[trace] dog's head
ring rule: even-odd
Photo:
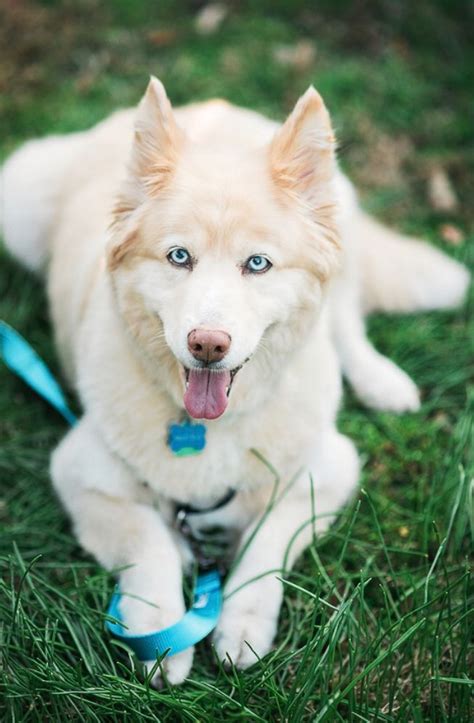
[[[289,118],[266,146],[253,150],[216,141],[192,142],[178,125],[162,84],[153,77],[137,112],[133,147],[128,177],[117,204],[107,258],[119,310],[139,352],[178,403],[183,403],[191,417],[213,419],[224,413],[236,373],[245,366],[236,385],[234,408],[247,408],[260,397],[259,387],[268,387],[269,378],[282,369],[285,362],[306,341],[321,305],[323,287],[337,265],[339,249],[335,225],[334,170],[334,139],[328,114],[319,94],[311,87],[299,100]]]

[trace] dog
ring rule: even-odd
[[[55,338],[65,375],[80,398],[85,413],[52,454],[51,472],[54,488],[72,520],[78,540],[107,570],[120,570],[121,612],[130,632],[143,634],[173,624],[185,613],[181,575],[192,558],[173,521],[177,502],[209,510],[233,490],[237,492],[227,504],[188,520],[197,529],[218,525],[234,532],[236,561],[226,582],[226,598],[214,638],[218,656],[244,669],[272,649],[283,592],[281,578],[317,533],[321,535],[357,488],[359,465],[354,443],[337,431],[336,418],[341,399],[341,371],[362,401],[373,408],[403,412],[419,409],[417,386],[404,372],[374,349],[365,335],[364,316],[371,311],[405,312],[457,306],[469,285],[467,269],[430,246],[387,229],[362,211],[351,183],[338,169],[330,115],[313,86],[301,97],[283,125],[219,99],[173,110],[161,81],[152,77],[138,109],[119,111],[89,131],[27,142],[4,164],[2,223],[6,246],[19,261],[46,277]],[[199,455],[175,456],[168,444],[169,425],[185,418],[197,420],[206,427],[206,445]],[[181,683],[191,672],[193,649],[164,659],[162,668],[171,684]]]

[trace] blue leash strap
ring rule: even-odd
[[[0,320],[0,355],[8,368],[18,376],[62,415],[71,426],[75,424],[77,420],[68,405],[61,389],[51,372],[46,365],[26,340],[17,332],[5,322]]]
[[[198,576],[194,593],[194,601],[192,606],[180,621],[173,625],[160,631],[148,634],[136,635],[129,634],[123,625],[119,607],[121,597],[120,592],[116,591],[112,598],[108,612],[108,617],[115,618],[116,622],[106,621],[106,626],[110,633],[130,647],[141,661],[153,660],[163,655],[168,651],[169,656],[179,653],[203,639],[213,630],[219,617],[222,604],[222,594],[220,576],[216,570]]]
[[[222,591],[220,575],[215,569],[197,576],[193,605],[177,623],[160,631],[141,635],[130,635],[124,626],[119,608],[121,597],[118,587],[112,596],[107,615],[116,621],[106,620],[106,627],[112,635],[130,647],[140,661],[149,661],[169,651],[167,655],[174,655],[197,643],[209,634],[215,627],[219,618],[222,604]],[[50,370],[26,340],[8,324],[0,319],[0,355],[7,367],[57,410],[72,427],[78,421],[70,409],[60,387]]]

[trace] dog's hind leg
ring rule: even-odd
[[[354,258],[348,254],[346,266],[341,277],[336,280],[331,291],[331,324],[333,340],[337,351],[343,372],[360,400],[370,407],[380,410],[387,410],[397,412],[414,411],[419,408],[419,395],[416,386],[409,376],[393,362],[378,352],[367,339],[362,309],[357,271]]]
[[[351,217],[350,237],[348,241],[355,244],[358,257],[358,270],[360,275],[361,305],[364,312],[380,311],[401,313],[454,308],[463,301],[469,282],[469,272],[463,265],[423,241],[405,236],[386,227],[359,209]]]
[[[125,623],[131,633],[141,634],[155,631],[173,624],[183,616],[185,608],[182,590],[182,568],[180,554],[170,531],[159,514],[151,505],[140,502],[140,487],[125,464],[110,452],[86,417],[68,434],[55,451],[52,458],[51,471],[54,486],[73,522],[76,534],[83,547],[94,556],[107,569],[125,568],[120,573],[120,586],[122,594],[121,611]],[[181,683],[190,672],[194,650],[190,648],[163,661],[162,667],[170,683]],[[153,660],[146,664],[149,669],[157,662]]]
[[[429,245],[418,240],[405,237],[387,228],[366,214],[355,203],[343,227],[343,239],[346,250],[345,264],[340,277],[334,284],[331,297],[332,325],[333,336],[343,371],[358,397],[371,408],[396,412],[415,411],[419,406],[419,396],[415,384],[397,365],[376,351],[367,338],[363,318],[365,314],[375,310],[400,313],[454,307],[463,300],[469,281],[469,273],[465,267]]]

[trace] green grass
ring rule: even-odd
[[[472,541],[473,298],[457,313],[371,319],[369,331],[378,348],[403,366],[423,390],[423,407],[418,414],[399,417],[366,411],[348,393],[339,426],[356,441],[364,463],[361,492],[326,536],[312,545],[285,582],[286,592],[275,651],[245,673],[221,668],[209,644],[200,644],[190,681],[178,689],[151,690],[126,652],[107,638],[102,621],[114,581],[80,550],[48,481],[48,454],[65,431],[63,421],[0,366],[0,719],[10,721],[262,720],[293,721],[467,721],[473,718],[469,633],[472,629],[472,587],[469,564]],[[0,19],[0,112],[2,157],[28,136],[88,127],[118,106],[137,102],[151,71],[163,78],[174,103],[217,95],[282,118],[310,81],[321,90],[334,117],[341,145],[341,161],[358,184],[365,204],[385,220],[440,244],[440,223],[453,222],[466,234],[464,244],[447,250],[472,265],[473,215],[469,206],[474,150],[472,139],[473,49],[468,37],[472,6],[460,2],[378,3],[251,1],[234,3],[220,32],[206,39],[194,33],[190,10],[199,3],[52,1],[40,3],[10,3]],[[0,315],[21,331],[57,371],[44,292],[39,283],[2,254],[0,258]],[[460,200],[460,210],[450,215],[437,215],[426,201],[426,181],[433,164],[448,170]],[[313,39],[317,48],[315,63],[303,70],[279,66],[272,55],[275,45],[291,44],[301,37]],[[165,45],[155,44],[153,31],[176,30]]]

